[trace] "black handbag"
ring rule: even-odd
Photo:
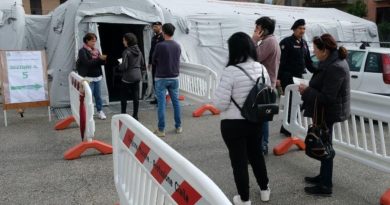
[[[335,152],[332,145],[332,139],[329,133],[329,129],[326,124],[324,120],[324,108],[321,109],[321,121],[322,122],[318,123],[318,119],[317,98],[315,101],[313,119],[313,124],[309,128],[305,140],[306,149],[305,150],[306,155],[312,158],[320,161],[324,160],[333,159],[335,155]]]

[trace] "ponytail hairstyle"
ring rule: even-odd
[[[343,60],[347,58],[348,52],[346,48],[342,46],[341,45],[338,49],[337,43],[333,36],[329,34],[322,34],[324,35],[314,37],[313,40],[313,42],[319,50],[328,50],[331,52],[338,50],[338,55],[341,60]]]

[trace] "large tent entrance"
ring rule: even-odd
[[[144,31],[145,25],[120,24],[108,23],[99,23],[99,37],[102,53],[108,56],[106,65],[105,66],[105,72],[110,102],[116,101],[120,101],[120,95],[121,75],[117,68],[119,64],[118,59],[122,58],[122,53],[125,48],[122,43],[123,35],[130,32],[136,34],[138,41],[138,45],[145,57],[144,46]]]

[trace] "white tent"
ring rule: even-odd
[[[24,9],[22,5],[22,0],[2,0],[0,3],[0,49],[4,50],[11,49],[21,49],[25,48],[25,43],[24,39],[25,35],[25,14]]]
[[[116,57],[121,51],[118,46],[111,48],[109,47],[121,42],[121,36],[125,32],[135,32],[140,40],[141,50],[144,50],[146,60],[149,55],[151,33],[150,23],[155,21],[170,22],[176,25],[177,29],[175,37],[182,47],[182,61],[206,65],[219,73],[227,61],[227,40],[234,32],[243,31],[249,34],[253,32],[255,20],[262,16],[269,16],[277,20],[275,34],[280,40],[285,37],[291,35],[290,27],[296,19],[303,18],[307,21],[306,39],[310,40],[314,36],[329,32],[341,41],[351,41],[355,42],[364,41],[378,42],[378,35],[377,28],[374,23],[348,14],[337,9],[323,8],[312,8],[277,6],[264,4],[211,0],[82,0],[69,0],[47,16],[26,16],[24,23],[26,27],[23,34],[25,48],[37,49],[45,45],[49,61],[49,72],[53,79],[51,89],[51,101],[53,106],[65,106],[69,104],[67,76],[74,67],[78,49],[82,44],[81,38],[88,32],[93,32],[99,35],[103,52],[114,52],[113,56]],[[110,82],[104,86],[103,92],[106,102],[108,101],[108,92],[115,92]],[[111,76],[106,76],[107,81],[114,77],[107,66],[105,71]],[[0,49],[11,47],[15,44],[4,47],[0,42]],[[0,25],[0,36],[4,31]]]

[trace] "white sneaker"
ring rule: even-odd
[[[181,134],[183,131],[182,127],[178,127],[177,129],[176,127],[176,132],[177,134]]]
[[[103,111],[99,111],[101,112],[98,112],[98,118],[102,120],[105,120],[106,118],[106,116]]]
[[[261,201],[266,202],[270,200],[271,188],[270,190],[269,185],[267,189],[268,190],[260,190],[261,197]]]
[[[239,195],[237,195],[233,197],[233,201],[234,205],[251,205],[251,201],[250,200],[245,202],[242,201]]]

